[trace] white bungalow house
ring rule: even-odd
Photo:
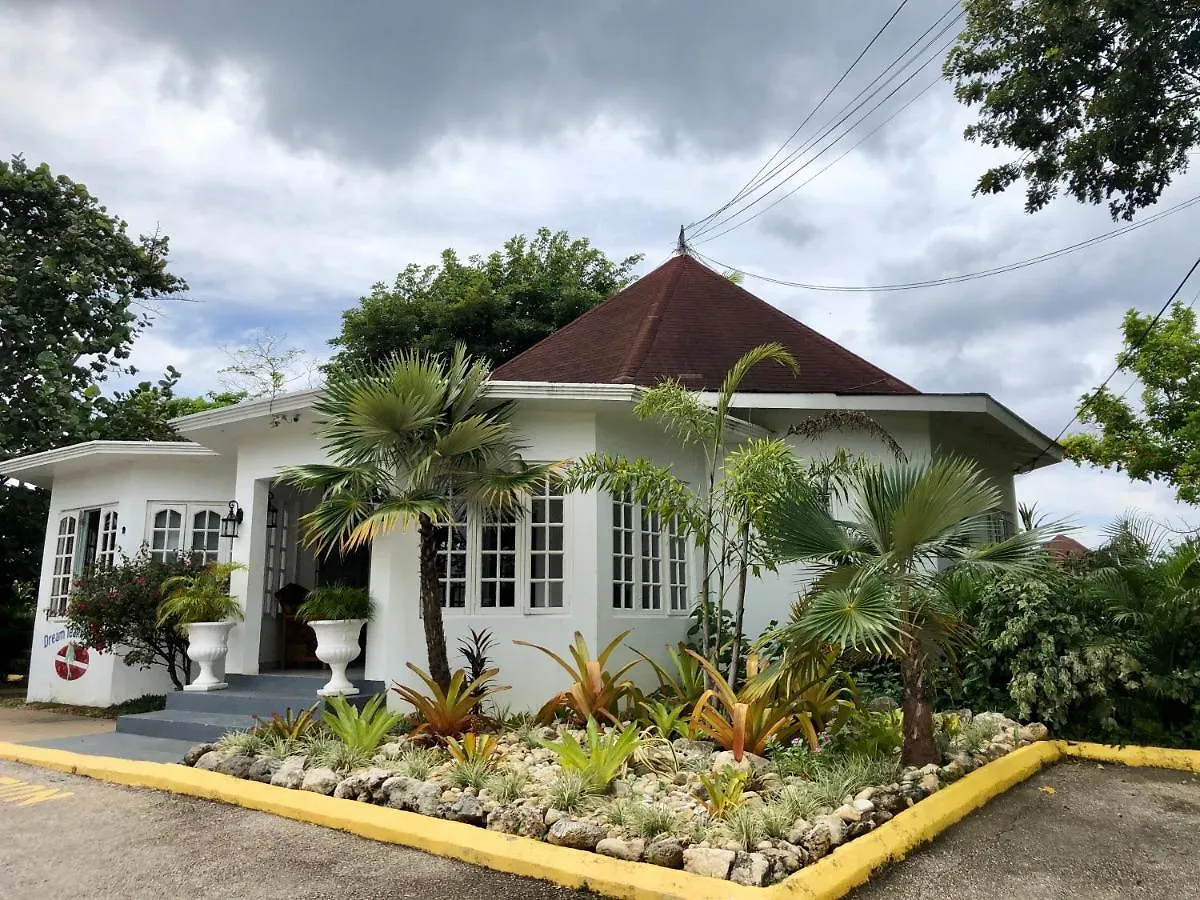
[[[28,698],[101,706],[171,687],[162,671],[129,669],[109,654],[86,653],[70,644],[62,618],[73,574],[147,545],[154,554],[188,548],[245,565],[232,581],[246,617],[231,633],[227,672],[250,674],[292,669],[309,661],[302,626],[290,620],[276,593],[287,584],[309,587],[339,579],[368,585],[379,608],[365,635],[365,678],[411,680],[404,662],[427,665],[419,618],[416,535],[399,530],[353,558],[315,558],[301,543],[296,524],[315,500],[274,482],[280,466],[326,461],[312,409],[316,391],[246,402],[176,420],[180,443],[90,442],[0,463],[2,474],[51,489]],[[976,459],[1005,497],[998,522],[1015,515],[1013,474],[1061,460],[1058,445],[985,393],[924,394],[788,316],[686,255],[680,255],[495,371],[489,393],[515,403],[515,421],[530,460],[563,460],[594,451],[649,457],[695,478],[700,464],[655,424],[637,420],[631,410],[644,388],[669,375],[700,391],[714,391],[732,362],[756,344],[778,340],[800,361],[797,376],[774,364],[753,370],[735,404],[739,436],[786,434],[790,425],[826,410],[859,410],[872,416],[892,434],[911,458],[947,450]],[[628,501],[594,493],[533,497],[530,513],[514,524],[456,523],[441,555],[447,642],[455,665],[456,643],[472,629],[489,629],[497,640],[493,655],[515,707],[539,704],[564,685],[564,674],[540,653],[511,643],[518,638],[563,649],[578,630],[594,649],[629,628],[629,644],[655,656],[684,637],[699,578],[697,553]],[[750,584],[746,628],[753,637],[772,619],[784,619],[797,590],[798,572],[785,571]],[[851,432],[813,442],[793,436],[798,452],[809,457],[840,447],[865,455],[887,454],[874,438]],[[236,538],[221,538],[221,521],[232,509],[243,514]]]

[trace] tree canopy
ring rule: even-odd
[[[1123,323],[1124,345],[1117,357],[1118,371],[1136,376],[1141,387],[1140,408],[1106,387],[1082,397],[1079,408],[1079,421],[1097,426],[1098,433],[1070,435],[1064,442],[1070,458],[1121,471],[1136,480],[1160,479],[1174,487],[1179,501],[1195,504],[1200,500],[1200,336],[1197,332],[1195,311],[1179,302],[1151,329],[1152,318],[1130,309]]]
[[[1200,144],[1200,1],[1180,0],[965,0],[966,26],[945,62],[945,74],[955,82],[955,95],[963,104],[979,107],[979,121],[966,128],[966,137],[988,146],[1011,149],[1018,157],[986,171],[978,181],[976,193],[999,193],[1022,178],[1026,180],[1026,211],[1040,211],[1062,190],[1084,203],[1107,203],[1113,218],[1132,219],[1138,210],[1155,203],[1174,175],[1186,171],[1189,151]]]
[[[451,249],[444,250],[440,265],[407,265],[390,285],[377,282],[357,306],[343,312],[342,332],[330,342],[337,350],[327,369],[333,376],[361,364],[377,365],[399,350],[450,354],[457,343],[465,345],[468,355],[500,365],[618,291],[631,281],[630,270],[642,258],[637,254],[615,262],[583,238],[572,240],[567,232],[542,228],[531,238],[518,235],[505,242],[502,249],[486,256],[470,256],[465,262]]]

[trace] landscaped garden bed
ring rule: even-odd
[[[719,690],[709,701],[692,704],[690,718],[658,701],[641,699],[642,719],[590,717],[586,729],[568,721],[542,725],[530,714],[479,715],[495,673],[489,669],[476,682],[460,671],[447,692],[398,690],[418,701],[416,715],[403,717],[388,712],[380,695],[360,711],[338,698],[330,701],[320,722],[307,713],[264,721],[257,729],[191,748],[183,762],[199,769],[437,817],[631,861],[639,861],[754,886],[772,884],[874,828],[972,770],[1027,743],[1048,737],[1044,725],[1022,725],[999,714],[962,710],[935,716],[939,761],[920,767],[900,765],[901,716],[898,710],[858,707],[843,698],[826,710],[837,714],[818,734],[797,726],[812,715],[793,710],[773,721],[769,708],[751,705],[725,720]],[[569,715],[569,694],[557,709]],[[606,672],[602,684],[616,685]]]

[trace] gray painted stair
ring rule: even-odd
[[[247,730],[254,727],[254,715],[267,718],[276,713],[284,714],[289,708],[294,715],[322,701],[316,692],[327,681],[327,675],[319,671],[308,673],[241,675],[231,674],[226,677],[229,689],[209,692],[173,692],[166,695],[166,709],[156,712],[120,716],[116,723],[116,733],[169,739],[194,743],[215,741],[230,730]],[[384,690],[384,682],[363,680],[352,670],[350,677],[360,689],[360,694],[348,700],[361,708],[371,696]]]

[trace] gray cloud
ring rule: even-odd
[[[387,166],[405,161],[443,137],[482,134],[536,140],[611,115],[638,122],[663,154],[685,142],[714,155],[782,138],[891,11],[892,3],[851,4],[705,0],[683,4],[661,0],[632,0],[586,4],[528,0],[434,3],[357,0],[351,5],[330,0],[208,0],[204,3],[166,4],[152,0],[40,0],[37,10],[55,5],[92,10],[128,35],[171,45],[184,67],[163,87],[203,95],[207,83],[225,62],[246,67],[259,80],[265,126],[291,145],[325,150]],[[862,64],[864,75],[872,75],[946,10],[945,0],[912,2]]]

